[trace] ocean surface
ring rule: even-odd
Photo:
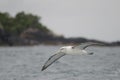
[[[44,64],[50,56],[54,54],[54,52],[58,50],[61,46],[51,46],[39,45],[39,46],[13,47],[0,47],[0,80],[120,80],[120,47],[91,47],[87,48],[87,51],[91,52],[95,52],[94,53],[93,55],[81,55],[83,56],[77,55],[67,55],[61,58],[50,66],[44,71],[41,71],[41,69]]]

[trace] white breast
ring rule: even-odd
[[[77,55],[81,55],[88,52],[86,52],[86,51],[78,49],[67,49],[66,54],[70,54]]]

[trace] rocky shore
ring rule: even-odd
[[[56,45],[65,44],[63,45],[68,44],[79,44],[85,42],[94,42],[103,43],[107,45],[108,46],[120,46],[120,42],[112,42],[110,43],[102,41],[94,40],[92,40],[80,37],[78,38],[66,38],[63,36],[58,36],[51,33],[47,33],[39,30],[40,29],[33,28],[29,28],[24,31],[18,36],[14,36],[7,33],[5,33],[5,31],[1,29],[0,30],[0,45],[4,45],[15,46],[30,45],[37,45],[41,44],[52,45]]]
[[[69,44],[79,44],[85,42],[94,42],[103,43],[109,46],[120,46],[120,41],[112,42],[110,43],[102,41],[97,40],[93,40],[82,37],[70,38],[65,38],[65,37],[61,35],[57,35],[40,22],[41,17],[40,17],[36,15],[31,14],[27,14],[23,12],[20,12],[13,17],[8,14],[10,13],[1,13],[0,11],[0,45],[18,46],[23,45],[36,45],[43,44],[50,45]]]

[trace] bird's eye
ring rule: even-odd
[[[73,45],[72,48],[73,49],[74,49]]]

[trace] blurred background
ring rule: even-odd
[[[120,0],[0,0],[0,80],[120,80]],[[67,45],[78,45],[84,42],[94,42],[103,43],[107,46],[99,46],[88,47],[86,50],[89,52],[94,52],[94,55],[79,56],[77,55],[67,55],[58,60],[44,71],[41,71],[42,67],[49,57],[53,55],[61,47]]]
[[[120,35],[119,37],[120,31],[120,22],[119,24],[120,18],[120,4],[119,6],[120,1],[118,0],[99,0],[101,1],[95,0],[30,0],[32,1],[26,0],[11,0],[13,1],[7,0],[0,0],[0,45],[22,45],[51,44],[58,44],[79,43],[89,41],[93,41],[102,42],[108,44],[116,45],[120,45]]]

